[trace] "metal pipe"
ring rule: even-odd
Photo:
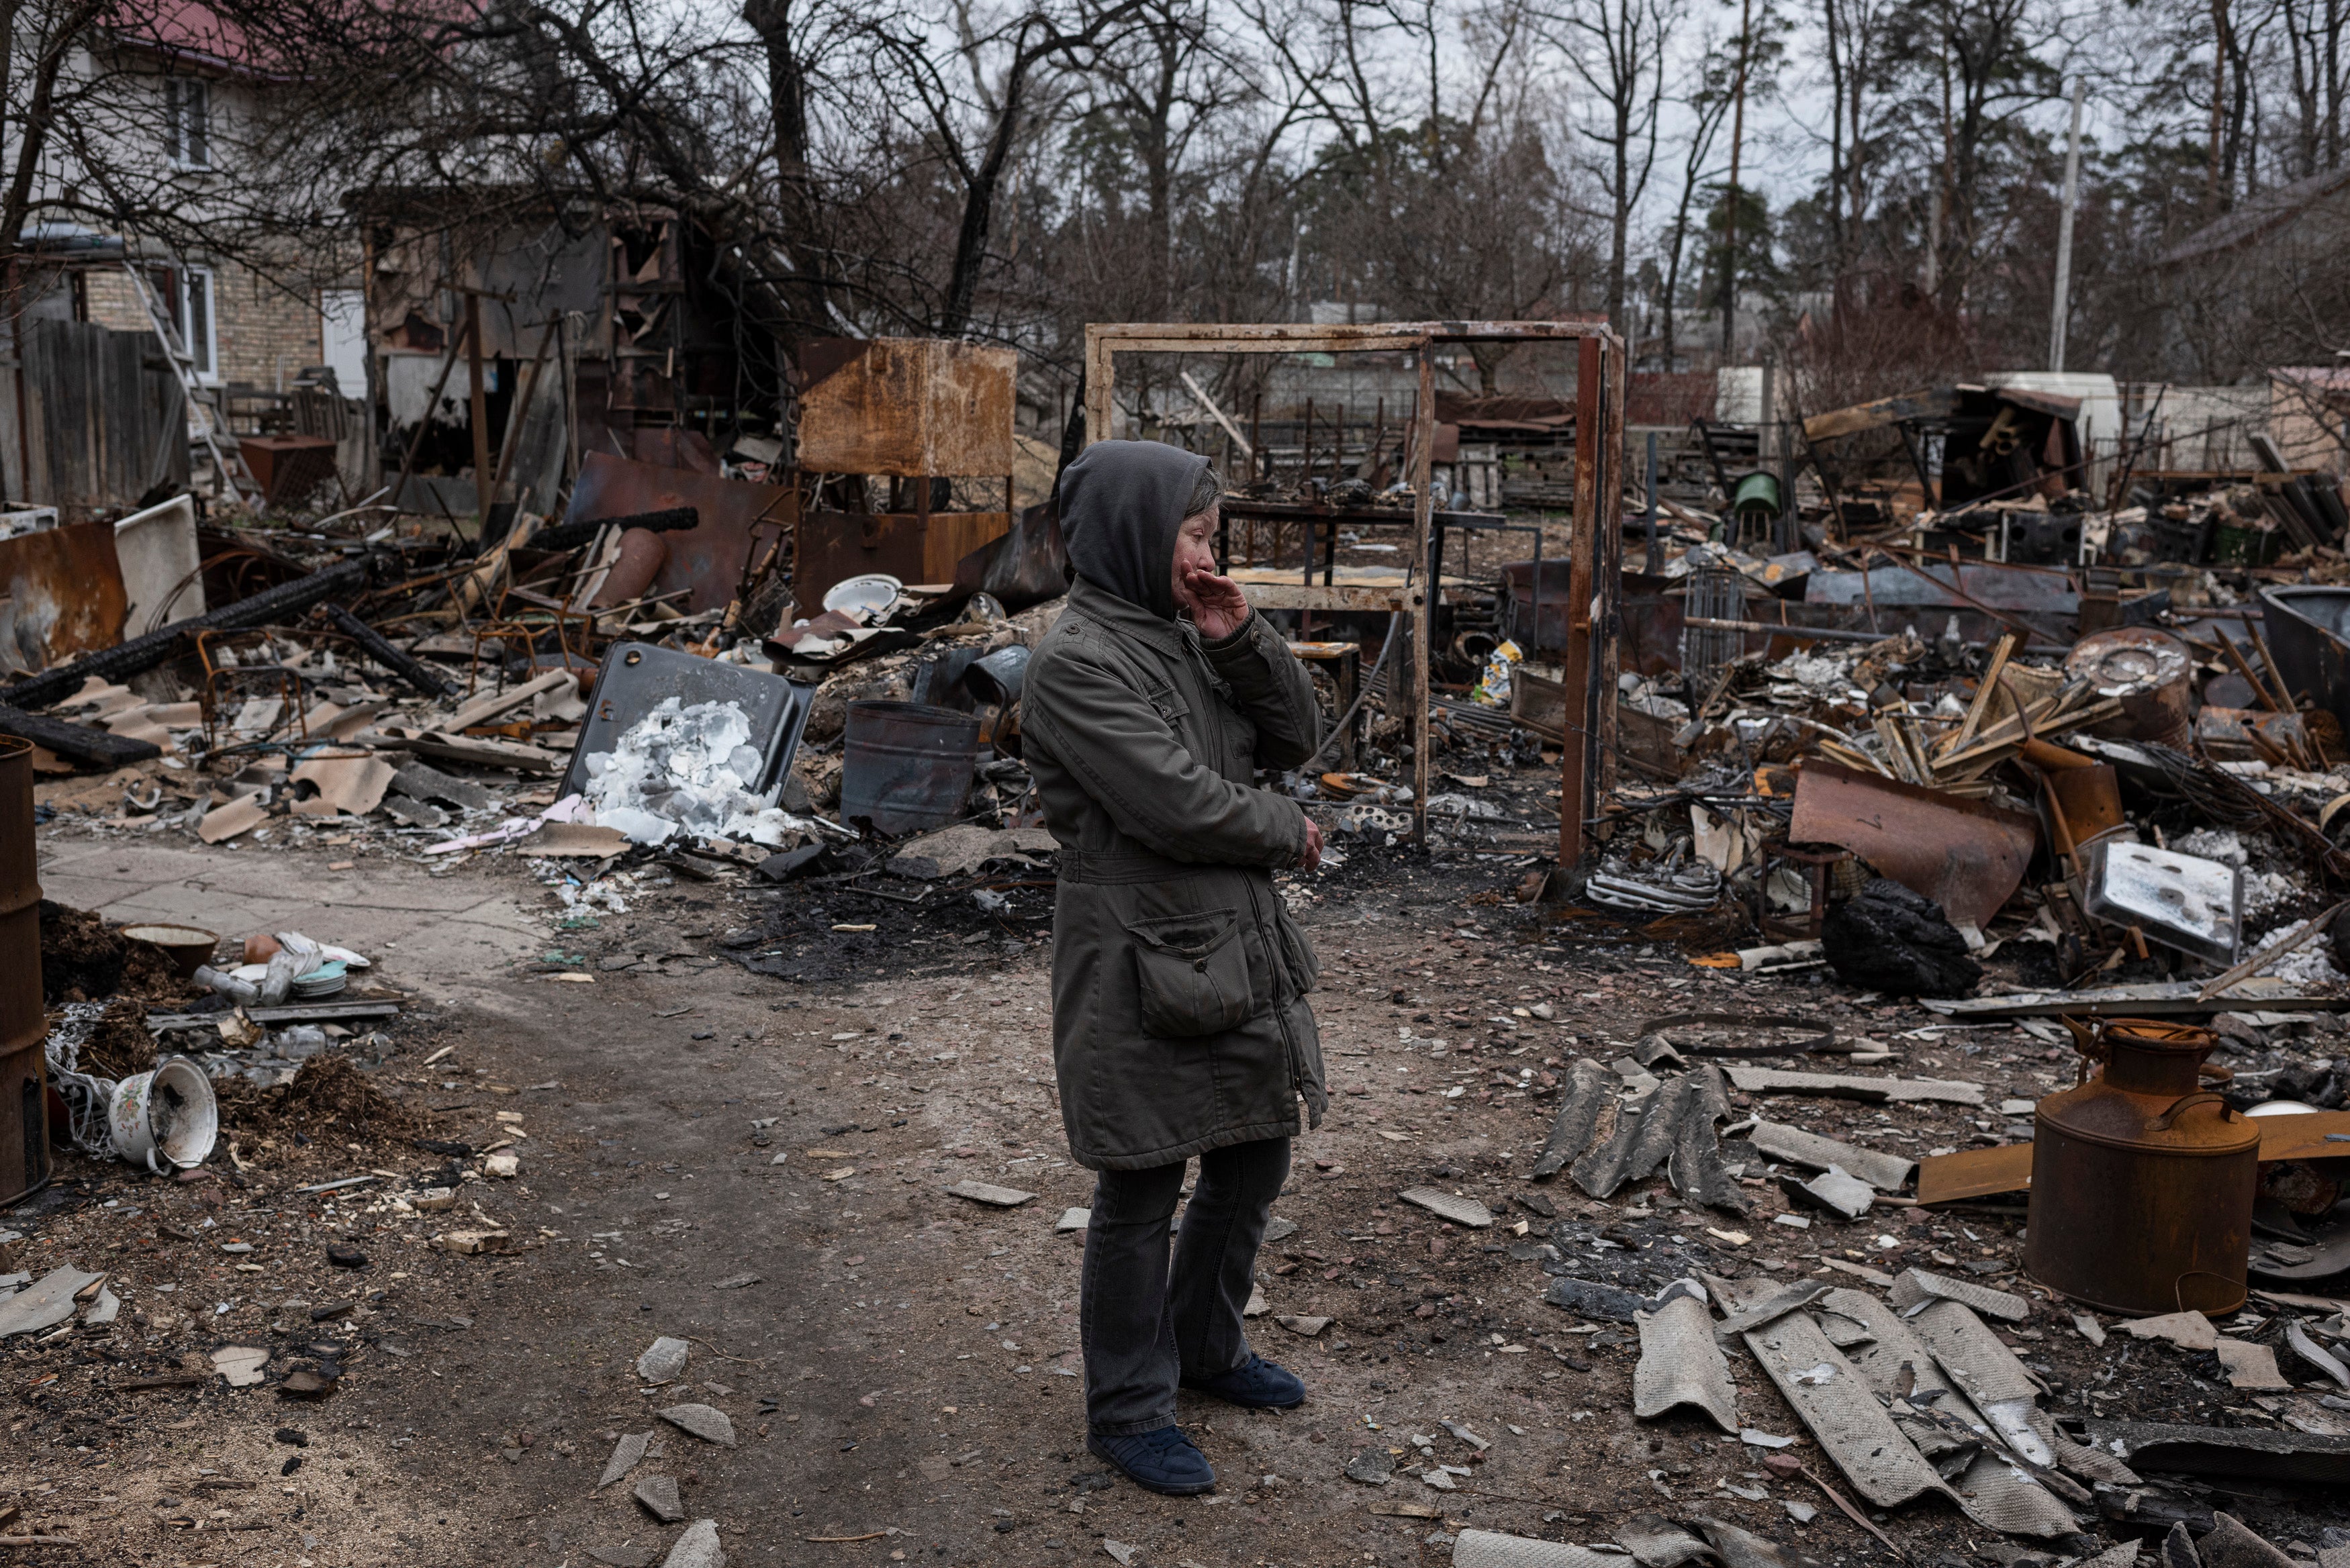
[[[1658,530],[1659,492],[1659,433],[1651,430],[1647,435],[1646,452],[1645,572],[1652,576],[1662,572],[1662,547]]]
[[[394,645],[339,603],[327,606],[328,618],[370,656],[426,697],[437,698],[454,694],[454,687],[425,665]]]
[[[2076,77],[2071,103],[2070,130],[2057,248],[2050,332],[2049,366],[2052,372],[2063,372],[2066,355],[2070,276],[2079,174],[2083,105],[2086,84],[2085,77]]]

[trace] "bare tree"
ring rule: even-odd
[[[2350,51],[2345,51],[2345,32],[2350,32],[2350,0],[2280,0],[2282,27],[2289,65],[2289,86],[2295,114],[2293,160],[2288,172],[2303,178],[2343,166],[2345,96],[2350,96]]]
[[[1666,78],[1668,48],[1675,30],[1686,16],[1686,0],[1578,0],[1550,16],[1571,68],[1594,97],[1596,107],[1584,133],[1600,147],[1599,182],[1608,200],[1609,250],[1607,271],[1607,307],[1610,319],[1622,327],[1632,223],[1645,195],[1654,164]]]
[[[1876,152],[1871,95],[1884,85],[1886,37],[1891,7],[1890,0],[1821,0],[1821,29],[1830,88],[1828,199],[1830,233],[1839,285],[1855,262],[1857,234],[1867,209],[1868,175]]]
[[[1689,130],[1683,141],[1679,198],[1664,243],[1666,254],[1661,318],[1665,370],[1678,370],[1677,312],[1693,210],[1701,189],[1711,178],[1709,168],[1717,139],[1733,102],[1734,63],[1718,47],[1705,47],[1690,67],[1680,100],[1689,119]]]
[[[1938,153],[1940,230],[1931,260],[1932,272],[1963,299],[1985,254],[1985,224],[1999,211],[1995,188],[2030,142],[2023,116],[2057,97],[2064,66],[2062,48],[2066,19],[2045,0],[1902,0],[1887,62],[1901,71],[1904,99],[1897,109],[1915,144]]]
[[[928,31],[903,18],[875,22],[870,33],[881,55],[892,60],[935,149],[959,182],[962,199],[953,256],[931,329],[945,337],[961,336],[970,327],[1003,180],[1016,146],[1034,128],[1040,78],[1057,67],[1078,67],[1092,57],[1103,40],[1143,10],[1147,0],[1127,0],[1085,14],[1030,9],[992,27],[983,27],[966,0],[956,0],[953,16],[958,45],[952,58],[942,58]],[[967,90],[951,79],[957,68],[971,78]]]

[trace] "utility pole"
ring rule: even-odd
[[[2085,77],[2076,77],[2072,99],[2070,130],[2057,249],[2050,331],[2049,369],[2061,373],[2065,365],[2070,277],[2079,172],[2083,104],[2085,91]]]
[[[1737,234],[1743,111],[1752,45],[1752,0],[1742,0],[1742,20],[1738,60],[1733,96],[1733,130],[1725,216],[1722,296],[1722,359],[1726,364],[1734,358],[1734,317],[1737,289]]]

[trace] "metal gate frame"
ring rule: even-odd
[[[1085,387],[1087,443],[1110,437],[1116,355],[1119,353],[1293,353],[1403,352],[1416,355],[1419,385],[1413,427],[1414,565],[1409,586],[1402,590],[1283,586],[1271,607],[1341,611],[1385,610],[1410,614],[1412,660],[1408,719],[1413,744],[1413,842],[1427,846],[1430,618],[1427,613],[1432,500],[1430,483],[1435,426],[1433,344],[1486,342],[1573,342],[1577,346],[1574,493],[1565,689],[1583,693],[1583,722],[1569,722],[1562,750],[1559,865],[1571,867],[1584,856],[1585,829],[1615,781],[1616,671],[1621,627],[1621,478],[1626,366],[1625,341],[1605,323],[1575,321],[1453,321],[1322,326],[1307,324],[1088,324],[1086,330]]]

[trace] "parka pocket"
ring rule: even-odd
[[[1274,897],[1275,924],[1282,946],[1284,965],[1294,988],[1289,1001],[1311,992],[1318,981],[1318,959],[1308,939],[1282,904],[1276,892]]]
[[[1253,1013],[1250,970],[1235,909],[1222,909],[1159,918],[1130,923],[1125,929],[1133,940],[1142,1032],[1154,1037],[1183,1038],[1221,1033],[1242,1026]]]

